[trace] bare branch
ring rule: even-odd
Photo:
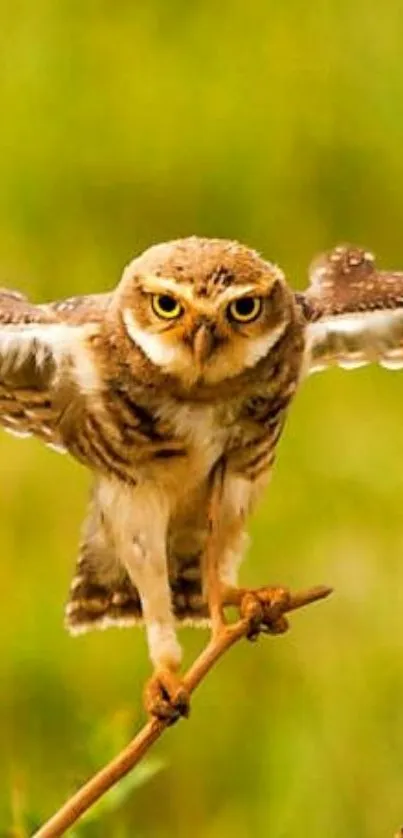
[[[69,799],[48,822],[37,831],[32,838],[57,838],[65,833],[80,817],[94,803],[111,787],[137,765],[152,745],[161,735],[167,726],[167,722],[155,719],[149,721],[128,745],[108,764],[96,774]],[[247,635],[249,628],[249,620],[241,619],[234,623],[223,626],[197,658],[183,678],[184,683],[189,692],[193,692],[215,664],[231,646]],[[331,588],[319,586],[294,594],[289,594],[281,608],[281,614],[303,607],[328,596],[331,592]],[[277,602],[274,616],[275,620],[280,616]]]

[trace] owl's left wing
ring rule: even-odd
[[[93,333],[97,328],[96,322],[81,322],[84,318],[80,316],[77,323],[72,316],[63,320],[55,304],[43,305],[33,305],[18,293],[0,289],[0,426],[19,436],[33,435],[56,447],[63,447],[59,430],[62,414],[80,394],[80,385],[91,386],[90,378],[96,376],[91,361],[89,342]]]
[[[378,363],[389,369],[403,368],[403,272],[377,271],[372,253],[352,246],[342,245],[316,259],[310,268],[310,286],[304,294],[296,294],[297,301],[302,305],[307,323],[307,344],[306,373],[319,371],[333,365],[351,369],[370,363]]]

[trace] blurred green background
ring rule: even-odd
[[[2,0],[0,11],[0,284],[19,288],[38,300],[112,287],[128,259],[153,242],[194,233],[239,238],[281,264],[296,287],[303,287],[312,254],[339,241],[350,240],[374,249],[382,265],[403,268],[403,5],[397,0],[313,0],[250,0],[151,0],[147,2],[92,0]],[[194,699],[192,719],[168,733],[156,747],[152,760],[108,811],[77,828],[79,838],[246,838],[252,835],[375,838],[393,835],[403,818],[403,477],[402,376],[375,367],[351,373],[335,370],[309,379],[296,400],[280,449],[276,473],[265,502],[252,524],[253,547],[242,577],[252,583],[277,582],[299,587],[323,581],[336,586],[332,600],[295,615],[291,634],[235,648],[205,682]],[[24,837],[130,737],[142,720],[140,695],[148,667],[143,637],[135,631],[97,633],[73,640],[63,631],[62,616],[90,480],[82,468],[31,441],[19,441],[0,435],[0,650],[1,834]],[[206,637],[188,630],[183,635],[189,661]]]

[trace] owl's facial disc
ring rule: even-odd
[[[256,253],[235,242],[191,238],[152,247],[126,268],[118,292],[119,313],[129,337],[151,362],[167,374],[179,378],[183,384],[192,387],[199,383],[218,384],[226,379],[235,377],[254,366],[269,353],[284,332],[289,320],[293,297],[280,270],[275,266],[263,261]]]
[[[137,304],[123,309],[123,321],[127,332],[132,341],[138,345],[151,362],[169,374],[180,378],[185,385],[193,386],[199,382],[217,384],[225,379],[233,377],[254,366],[267,354],[283,333],[286,323],[285,310],[281,304],[282,288],[273,286],[269,293],[253,293],[251,286],[229,290],[214,302],[183,293],[184,289],[167,292],[165,288],[158,293],[153,287],[151,291],[148,287],[142,289]]]

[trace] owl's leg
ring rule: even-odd
[[[209,534],[204,557],[203,578],[205,593],[211,619],[213,637],[220,632],[226,621],[224,610],[229,589],[235,590],[239,566],[242,560],[247,540],[245,529],[245,518],[251,502],[251,486],[250,481],[229,470],[224,461],[219,463],[212,477],[212,481],[209,505]]]
[[[143,487],[128,494],[127,490],[121,490],[113,519],[109,512],[119,549],[121,560],[139,594],[151,661],[154,667],[154,673],[147,685],[144,696],[146,708],[152,715],[172,723],[189,712],[189,699],[179,675],[182,653],[176,634],[168,574],[166,550],[166,538],[169,509],[167,501],[163,494],[153,487]]]
[[[208,600],[212,621],[213,633],[219,631],[224,619],[223,615],[225,606],[234,606],[238,609],[242,618],[247,618],[250,626],[247,636],[251,640],[256,639],[260,631],[276,634],[286,632],[288,623],[282,612],[289,593],[285,588],[269,586],[256,589],[248,589],[237,585],[238,570],[244,554],[247,543],[245,528],[245,519],[256,497],[262,487],[237,472],[222,467],[215,480],[211,497],[211,529],[212,537],[210,547],[206,552],[206,577],[209,593]]]
[[[222,515],[222,506],[224,479],[224,465],[220,462],[213,475],[208,509],[209,533],[203,560],[203,590],[204,596],[207,601],[213,637],[219,634],[225,623],[224,606],[222,595],[222,588],[220,576],[220,568],[224,537]]]
[[[173,722],[181,716],[187,716],[189,711],[189,699],[178,673],[182,657],[181,648],[177,640],[172,609],[165,548],[165,540],[153,534],[149,533],[147,538],[133,542],[130,549],[125,556],[125,564],[133,582],[137,587],[141,602],[150,656],[154,669],[154,673],[147,685],[144,694],[146,709],[156,717]]]

